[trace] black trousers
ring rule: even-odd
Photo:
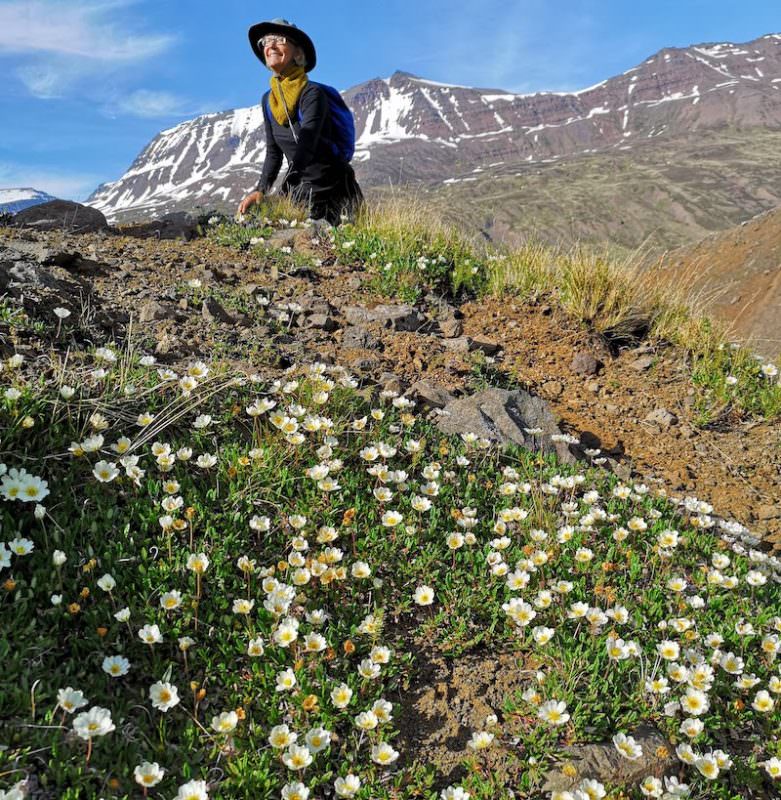
[[[305,181],[292,185],[285,179],[279,191],[290,197],[293,201],[306,207],[312,220],[325,219],[330,225],[339,225],[344,215],[348,220],[353,221],[363,201],[363,194],[357,182],[353,168],[350,164],[344,164],[335,169],[330,170],[328,185],[320,185]]]

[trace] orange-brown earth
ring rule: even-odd
[[[710,236],[696,244],[673,251],[662,262],[662,274],[669,274],[670,280],[691,283],[693,291],[701,295],[705,306],[717,317],[726,321],[739,339],[750,343],[752,348],[770,358],[776,358],[781,352],[781,209],[776,209],[759,215],[737,226]]]

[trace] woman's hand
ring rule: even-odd
[[[255,191],[248,195],[241,203],[238,210],[239,214],[243,215],[254,205],[262,200],[263,193],[259,191]]]

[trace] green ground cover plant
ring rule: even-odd
[[[589,466],[566,467],[521,449],[500,450],[473,435],[451,438],[438,433],[407,399],[385,391],[369,402],[356,392],[357,380],[339,366],[299,365],[273,381],[198,361],[176,370],[156,364],[153,357],[106,343],[81,364],[30,367],[19,354],[3,361],[1,397],[0,504],[2,639],[0,786],[6,799],[29,791],[57,797],[270,798],[534,798],[664,797],[721,798],[770,796],[781,774],[780,565],[741,526],[722,520],[696,497],[673,500]],[[435,764],[422,763],[406,745],[400,721],[427,649],[458,655],[474,648],[514,654],[529,676],[524,688],[473,732],[459,783],[439,785]],[[610,786],[574,769],[571,789],[542,794],[543,779],[572,742],[606,742],[629,761],[640,755],[632,733],[641,721],[663,733],[680,766],[666,781],[649,775],[630,787]],[[513,786],[496,780],[480,765],[496,750],[522,764]]]

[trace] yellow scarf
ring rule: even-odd
[[[309,81],[304,67],[291,65],[280,78],[273,74],[270,79],[271,91],[269,102],[271,111],[275,119],[280,125],[288,126],[288,113],[291,120],[295,118],[297,103],[302,92]],[[284,104],[282,99],[284,94]],[[287,105],[287,114],[285,109]]]

